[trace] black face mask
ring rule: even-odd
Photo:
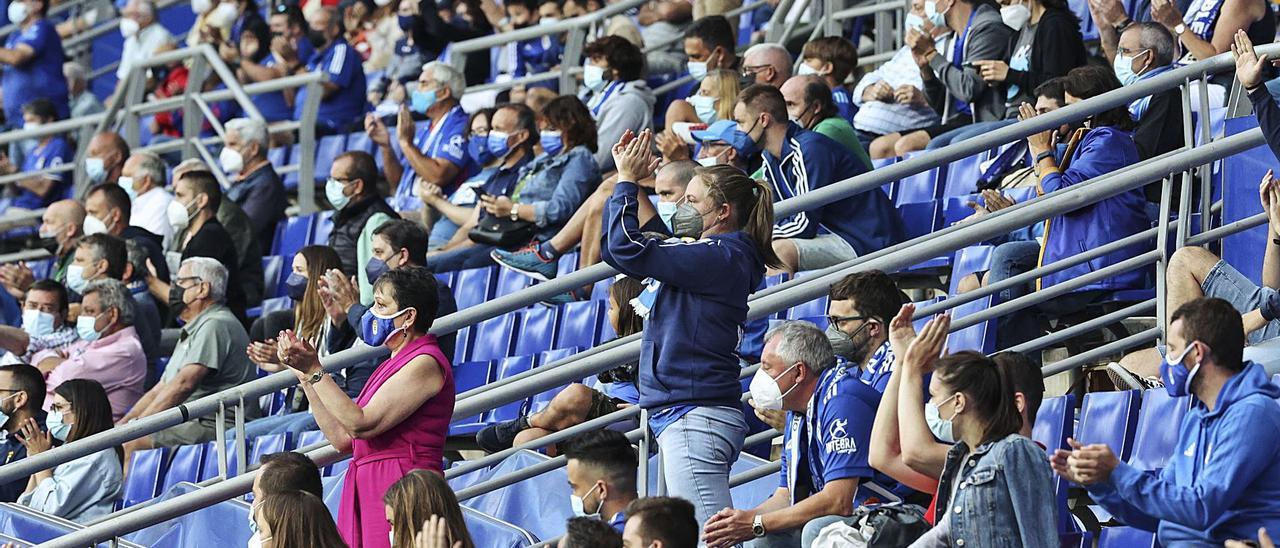
[[[316,50],[323,50],[328,44],[328,40],[323,32],[319,31],[311,30],[306,34],[308,39]]]
[[[170,287],[168,302],[169,307],[175,317],[181,309],[185,306],[183,299],[185,289],[174,283]]]

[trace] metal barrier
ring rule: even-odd
[[[1173,152],[1091,180],[1088,184],[1067,188],[960,225],[954,226],[757,293],[750,300],[749,318],[760,318],[826,294],[830,284],[851,272],[875,269],[895,272],[955,250],[1111,197],[1173,174],[1183,173],[1264,143],[1260,130],[1255,130]],[[952,161],[1129,102],[1138,97],[1182,85],[1184,110],[1189,112],[1189,80],[1232,67],[1231,55],[1224,54],[1000,130],[777,203],[778,216],[810,209]],[[296,383],[292,374],[279,373],[0,468],[0,483],[16,480],[29,474],[180,423]],[[463,393],[455,407],[455,416],[470,416],[597,373],[639,356],[639,344],[629,341],[594,348],[538,370],[537,374]],[[126,519],[103,522],[48,546],[70,546],[95,541],[168,519],[184,512],[248,491],[253,473],[211,485],[209,490],[190,494],[191,499],[176,499],[131,513]],[[432,333],[447,333],[526,305],[576,285],[584,285],[607,276],[608,266],[599,265],[442,318]],[[1191,185],[1183,184],[1176,227],[1169,226],[1170,181],[1164,181],[1161,226],[1155,231],[1158,244],[1163,244],[1168,230],[1176,229],[1180,240],[1190,244],[1207,242],[1266,221],[1260,215],[1187,239]],[[1142,332],[1045,367],[1046,375],[1074,368],[1090,359],[1157,339],[1159,328]],[[328,370],[386,354],[386,349],[357,348],[322,359]],[[1109,274],[1164,261],[1163,247],[1113,266]],[[992,308],[992,315],[1045,301],[1052,288]],[[1031,349],[1061,340],[1065,335],[1055,332],[1018,348]],[[328,462],[338,457],[337,452],[327,448],[311,454]],[[1280,54],[1280,44],[1259,47],[1261,53]],[[1035,278],[1061,266],[1055,263],[1033,271]],[[1096,319],[1093,323],[1123,319],[1124,315],[1113,313]],[[1150,301],[1129,307],[1124,313],[1150,309]],[[944,301],[934,311],[957,306]],[[951,329],[962,329],[965,321],[957,321]],[[1150,239],[1149,231],[1135,236]]]

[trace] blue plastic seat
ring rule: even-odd
[[[932,169],[903,178],[897,182],[895,196],[895,204],[900,205],[910,203],[932,202],[940,198],[939,184],[945,177],[945,167]],[[908,154],[904,159],[910,159],[922,153],[917,152]]]
[[[268,152],[268,160],[275,169],[279,170],[289,165],[289,148],[284,146],[271,148]]]
[[[896,198],[897,186],[897,181],[891,181],[882,185],[882,190],[893,202]],[[897,159],[896,157],[889,157],[891,158],[877,159],[873,159],[872,162],[873,171],[896,163]]]
[[[559,309],[543,306],[532,306],[522,311],[521,331],[516,341],[513,355],[531,355],[551,349],[555,338]]]
[[[1144,391],[1137,421],[1136,436],[1128,463],[1141,470],[1157,471],[1163,468],[1176,449],[1176,444],[1181,422],[1190,408],[1190,396],[1171,397],[1163,387]]]
[[[520,329],[520,318],[518,312],[513,312],[481,322],[474,329],[474,336],[468,352],[462,356],[465,361],[498,360],[511,355],[515,345],[517,333]]]
[[[314,230],[309,241],[311,245],[328,245],[331,232],[333,228],[333,210],[326,210],[317,212]]]
[[[1131,527],[1124,526],[1120,527],[1106,527],[1102,529],[1099,538],[1098,548],[1153,548],[1157,546],[1155,537],[1153,533]]]
[[[988,354],[994,351],[995,341],[995,321],[988,320],[948,334],[947,347],[952,352],[964,350],[973,350]],[[956,307],[952,310],[953,320],[958,320],[985,310],[991,307],[992,301],[992,296],[987,296]]]
[[[982,174],[980,164],[985,158],[986,154],[978,154],[954,161],[947,166],[945,181],[942,197],[964,195],[977,193],[976,182]]]
[[[457,273],[456,282],[452,286],[458,310],[463,310],[482,303],[492,298],[496,287],[496,267],[487,267],[485,268],[462,270]]]
[[[1038,410],[1032,432],[1032,439],[1045,447],[1048,454],[1052,455],[1055,450],[1068,448],[1067,439],[1072,430],[1074,418],[1075,394],[1067,395],[1043,399]]]
[[[959,295],[958,287],[959,281],[967,275],[988,270],[990,266],[990,258],[994,246],[986,245],[976,245],[957,250],[949,282],[949,295]]]
[[[599,326],[603,321],[607,303],[600,301],[587,301],[571,302],[563,305],[560,314],[560,324],[557,331],[556,342],[553,348],[563,348],[573,346],[588,348],[598,344]]]
[[[456,394],[460,394],[487,384],[493,380],[494,361],[483,361],[481,362],[464,362],[454,366],[453,370]],[[451,427],[451,434],[454,434],[455,427],[460,427],[464,425],[476,425],[480,423],[481,414],[468,417],[454,418]],[[475,427],[472,431],[479,428]]]
[[[366,132],[360,131],[351,133],[347,136],[346,151],[363,151],[371,154],[375,153],[376,146]]]
[[[123,486],[122,507],[126,508],[151,499],[159,495],[161,480],[164,476],[166,463],[169,452],[169,448],[152,448],[154,449],[138,450],[133,453],[129,463],[129,469]]]
[[[286,190],[291,191],[297,191],[299,176],[299,171],[295,170],[283,175],[282,183]],[[288,147],[287,157],[294,160],[295,164],[301,156],[301,148],[299,144],[295,144]]]
[[[499,268],[497,277],[495,297],[499,297],[519,291],[532,285],[533,280],[527,276],[517,271],[505,268]]]
[[[789,280],[787,274],[783,273],[772,276],[765,277],[765,287],[767,288],[776,286],[784,283]]]
[[[553,349],[539,353],[538,365],[548,365],[564,359],[574,355],[582,350],[578,347],[567,347],[565,348]]]
[[[289,450],[289,433],[279,433],[277,434],[268,434],[257,437],[253,444],[252,450],[249,456],[249,464],[259,464],[264,455],[281,452]]]
[[[580,258],[579,252],[573,251],[562,255],[558,260],[557,269],[557,276],[563,276],[571,273],[577,270]]]
[[[536,356],[512,356],[498,362],[497,380],[508,378],[525,372],[533,368],[536,364]],[[521,414],[527,400],[519,400],[501,406],[485,413],[484,422],[489,423],[503,422],[515,419]]]
[[[262,259],[262,267],[264,283],[264,296],[267,298],[281,296],[282,276],[287,277],[283,275],[284,269],[284,259],[279,256],[264,256]]]
[[[903,220],[907,239],[909,240],[930,234],[940,228],[941,220],[937,201],[932,200],[923,202],[912,202],[899,204],[897,208],[899,214]]]
[[[307,244],[310,239],[315,218],[314,214],[286,218],[279,224],[273,243],[271,255],[275,255],[290,259],[303,247]]]
[[[1113,392],[1097,392],[1086,394],[1083,399],[1079,420],[1074,438],[1083,444],[1107,443],[1119,459],[1128,461],[1136,433],[1137,420],[1142,394],[1136,390]],[[1173,426],[1165,426],[1175,430]]]
[[[204,444],[178,446],[172,449],[172,456],[159,492],[164,492],[174,485],[181,482],[198,482],[217,475],[216,465],[207,476],[204,467],[206,450],[212,450],[212,442]]]
[[[819,316],[824,316],[828,313],[829,297],[825,295],[814,300],[797,305],[788,310],[787,315],[787,319],[798,319]]]
[[[596,282],[593,286],[590,298],[594,300],[602,300],[606,301],[610,298],[609,293],[615,278],[609,277]]]
[[[329,136],[321,137],[316,144],[316,154],[314,166],[314,177],[316,183],[322,183],[328,179],[333,162],[339,155],[343,153],[346,145],[346,135],[331,135]]]

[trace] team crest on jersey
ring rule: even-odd
[[[829,431],[829,438],[825,445],[827,453],[848,453],[857,452],[856,441],[848,437],[847,428],[848,419],[836,419],[831,424]]]

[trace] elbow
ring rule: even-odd
[[[914,470],[919,470],[929,468],[932,464],[927,451],[917,448],[907,447],[902,448],[901,455],[902,462]]]

